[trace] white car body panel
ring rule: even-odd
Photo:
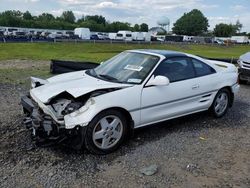
[[[68,73],[64,75],[61,75],[48,79],[48,84],[47,84],[43,86],[32,89],[30,92],[38,98],[41,102],[46,103],[53,97],[65,91],[72,95],[72,96],[76,98],[92,91],[94,91],[100,89],[124,87],[126,87],[130,85],[115,83],[109,82],[94,78],[94,77],[89,76],[84,73],[86,71],[79,71],[81,72],[72,73]]]
[[[227,63],[212,61],[188,54],[186,55],[200,60],[214,68],[216,73],[209,75],[181,81],[171,83],[165,86],[159,86],[145,87],[146,83],[152,75],[153,72],[165,57],[165,56],[155,53],[139,50],[130,50],[133,52],[148,54],[160,57],[159,62],[144,81],[142,84],[136,85],[110,82],[95,78],[86,74],[85,71],[81,71],[64,74],[50,78],[43,82],[45,85],[30,90],[31,96],[38,104],[45,113],[50,115],[57,122],[65,126],[66,129],[71,129],[78,125],[83,126],[87,126],[90,121],[99,113],[104,110],[111,108],[121,108],[127,111],[130,115],[134,123],[134,128],[141,127],[150,124],[185,115],[206,110],[210,107],[218,90],[224,87],[231,87],[232,92],[237,93],[239,86],[237,83],[237,70],[235,66]],[[106,88],[120,88],[117,90],[104,94],[89,99],[84,106],[72,113],[64,116],[64,121],[57,121],[53,113],[45,104],[49,102],[52,98],[63,92],[67,92],[76,98],[93,91]],[[167,93],[167,95],[163,95],[163,93]]]

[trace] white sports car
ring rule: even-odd
[[[204,59],[193,55],[174,51],[154,50],[129,50],[119,54],[103,63],[94,69],[63,74],[45,80],[37,78],[32,78],[32,88],[27,96],[22,96],[21,101],[26,117],[24,121],[26,127],[32,131],[33,138],[37,140],[51,140],[59,142],[65,141],[70,142],[73,147],[78,148],[85,146],[90,152],[98,154],[106,154],[111,152],[118,148],[127,136],[132,134],[133,129],[198,112],[209,110],[213,113],[215,117],[222,117],[233,104],[234,96],[239,91],[239,86],[237,82],[238,74],[236,67],[232,64]]]

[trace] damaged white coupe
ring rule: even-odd
[[[233,104],[234,96],[240,88],[237,82],[238,75],[236,67],[232,64],[204,59],[193,55],[173,51],[155,50],[131,50],[121,53],[100,65],[94,69],[63,74],[55,76],[46,80],[32,77],[32,88],[28,94],[21,97],[21,102],[25,115],[24,123],[29,130],[31,130],[32,138],[37,141],[51,141],[55,143],[68,142],[73,147],[79,149],[85,147],[91,152],[97,154],[106,154],[112,152],[117,149],[128,136],[132,134],[134,129],[170,119],[202,111],[209,110],[213,113],[215,117],[222,117]]]

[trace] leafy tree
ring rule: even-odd
[[[66,22],[70,23],[74,23],[76,18],[75,17],[74,13],[71,11],[64,11],[61,16],[61,19]]]
[[[175,22],[177,23],[174,23],[174,27],[172,29],[175,34],[184,35],[191,35],[195,36],[200,35],[207,31],[208,27],[209,27],[208,20],[199,9],[193,9],[192,11],[188,13],[184,13],[184,15]]]
[[[148,32],[148,25],[146,23],[142,23],[140,26],[140,30],[143,32]]]
[[[218,37],[231,37],[234,33],[235,35],[236,30],[235,32],[235,28],[232,24],[228,24],[220,23],[221,24],[217,24],[214,29],[214,35]]]
[[[137,24],[135,24],[133,28],[133,31],[137,32],[140,31],[140,26]]]
[[[101,16],[102,15],[84,16],[75,23],[75,17],[72,11],[66,11],[59,17],[55,17],[49,13],[43,13],[37,16],[32,16],[29,10],[23,13],[19,11],[14,11],[8,10],[10,11],[0,12],[0,26],[19,27],[33,28],[56,29],[64,29],[71,30],[77,27],[88,27],[91,31],[110,32],[117,32],[120,30],[131,30],[131,32],[134,28],[137,30],[148,31],[148,25],[144,23],[140,25],[137,24],[133,27],[131,27],[130,23],[124,22],[115,22],[109,23],[111,22],[106,21],[105,17]]]
[[[23,19],[26,20],[32,20],[33,18],[33,17],[29,11],[27,11],[23,13]]]
[[[79,19],[77,21],[78,24],[84,22],[85,20],[85,16],[84,15]]]
[[[100,15],[96,15],[92,16],[89,15],[85,17],[85,21],[93,21],[99,24],[101,24],[105,25],[106,24],[106,20],[105,17],[104,17]]]
[[[20,26],[21,20],[22,22],[22,12],[13,10],[14,11],[10,10],[9,10],[1,13],[0,14],[0,25],[3,26],[8,26],[12,27],[16,26]]]
[[[234,26],[235,31],[238,33],[240,33],[241,30],[243,26],[243,24],[241,24],[239,20],[237,20],[235,25]]]
[[[45,22],[48,22],[55,21],[55,17],[51,14],[47,13],[42,13],[42,14],[38,16],[37,20]]]

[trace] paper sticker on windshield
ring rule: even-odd
[[[123,69],[129,70],[138,71],[138,72],[142,70],[144,68],[142,66],[130,65],[125,65],[127,66]]]
[[[138,79],[132,78],[127,80],[129,81],[127,82],[132,83],[140,83],[141,81],[141,79]]]

